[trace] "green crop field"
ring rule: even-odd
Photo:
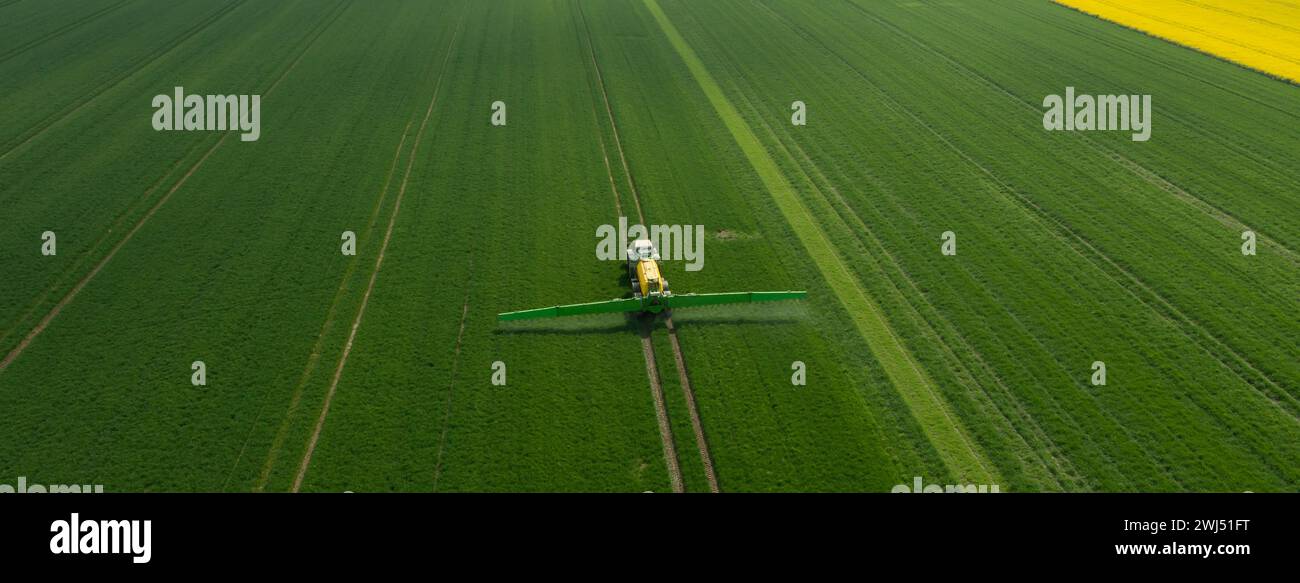
[[[904,1],[900,0],[389,0],[0,0],[0,483],[103,484],[105,491],[426,492],[888,492],[901,483],[996,485],[1000,491],[1300,491],[1300,123],[1300,86],[1041,0]],[[702,228],[699,268],[660,245],[672,294],[807,290],[800,301],[678,308],[669,312],[498,322],[498,313],[630,297],[624,241],[612,260],[599,258],[600,230],[626,223]],[[1045,98],[1065,93],[1150,97],[1146,141],[1127,131],[1048,131]],[[211,99],[198,126],[158,129],[159,98],[180,89],[190,96],[258,96],[258,130],[218,127]]]

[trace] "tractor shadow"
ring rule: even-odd
[[[810,315],[806,306],[798,301],[789,301],[753,304],[737,304],[696,307],[672,311],[673,325],[678,328],[687,328],[699,326],[734,325],[738,324],[761,325],[784,325],[810,322]]]
[[[498,322],[493,334],[577,335],[606,334],[639,334],[642,326],[638,317],[631,314],[598,314],[543,320],[525,320],[509,322]]]

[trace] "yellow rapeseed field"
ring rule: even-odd
[[[1139,2],[1120,0],[1053,0],[1058,3],[1150,34],[1183,45],[1277,76],[1300,82],[1300,0],[1146,0]]]

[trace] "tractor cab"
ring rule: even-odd
[[[628,250],[628,255],[629,261],[654,260],[659,260],[660,256],[653,244],[653,242],[647,239],[638,239],[633,242]]]

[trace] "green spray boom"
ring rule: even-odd
[[[670,294],[647,296],[577,304],[563,305],[504,313],[498,314],[498,320],[503,322],[519,320],[553,318],[591,314],[633,312],[659,313],[667,309],[714,305],[765,302],[800,299],[806,296],[806,291],[749,291],[745,292],[710,293],[698,294]]]

